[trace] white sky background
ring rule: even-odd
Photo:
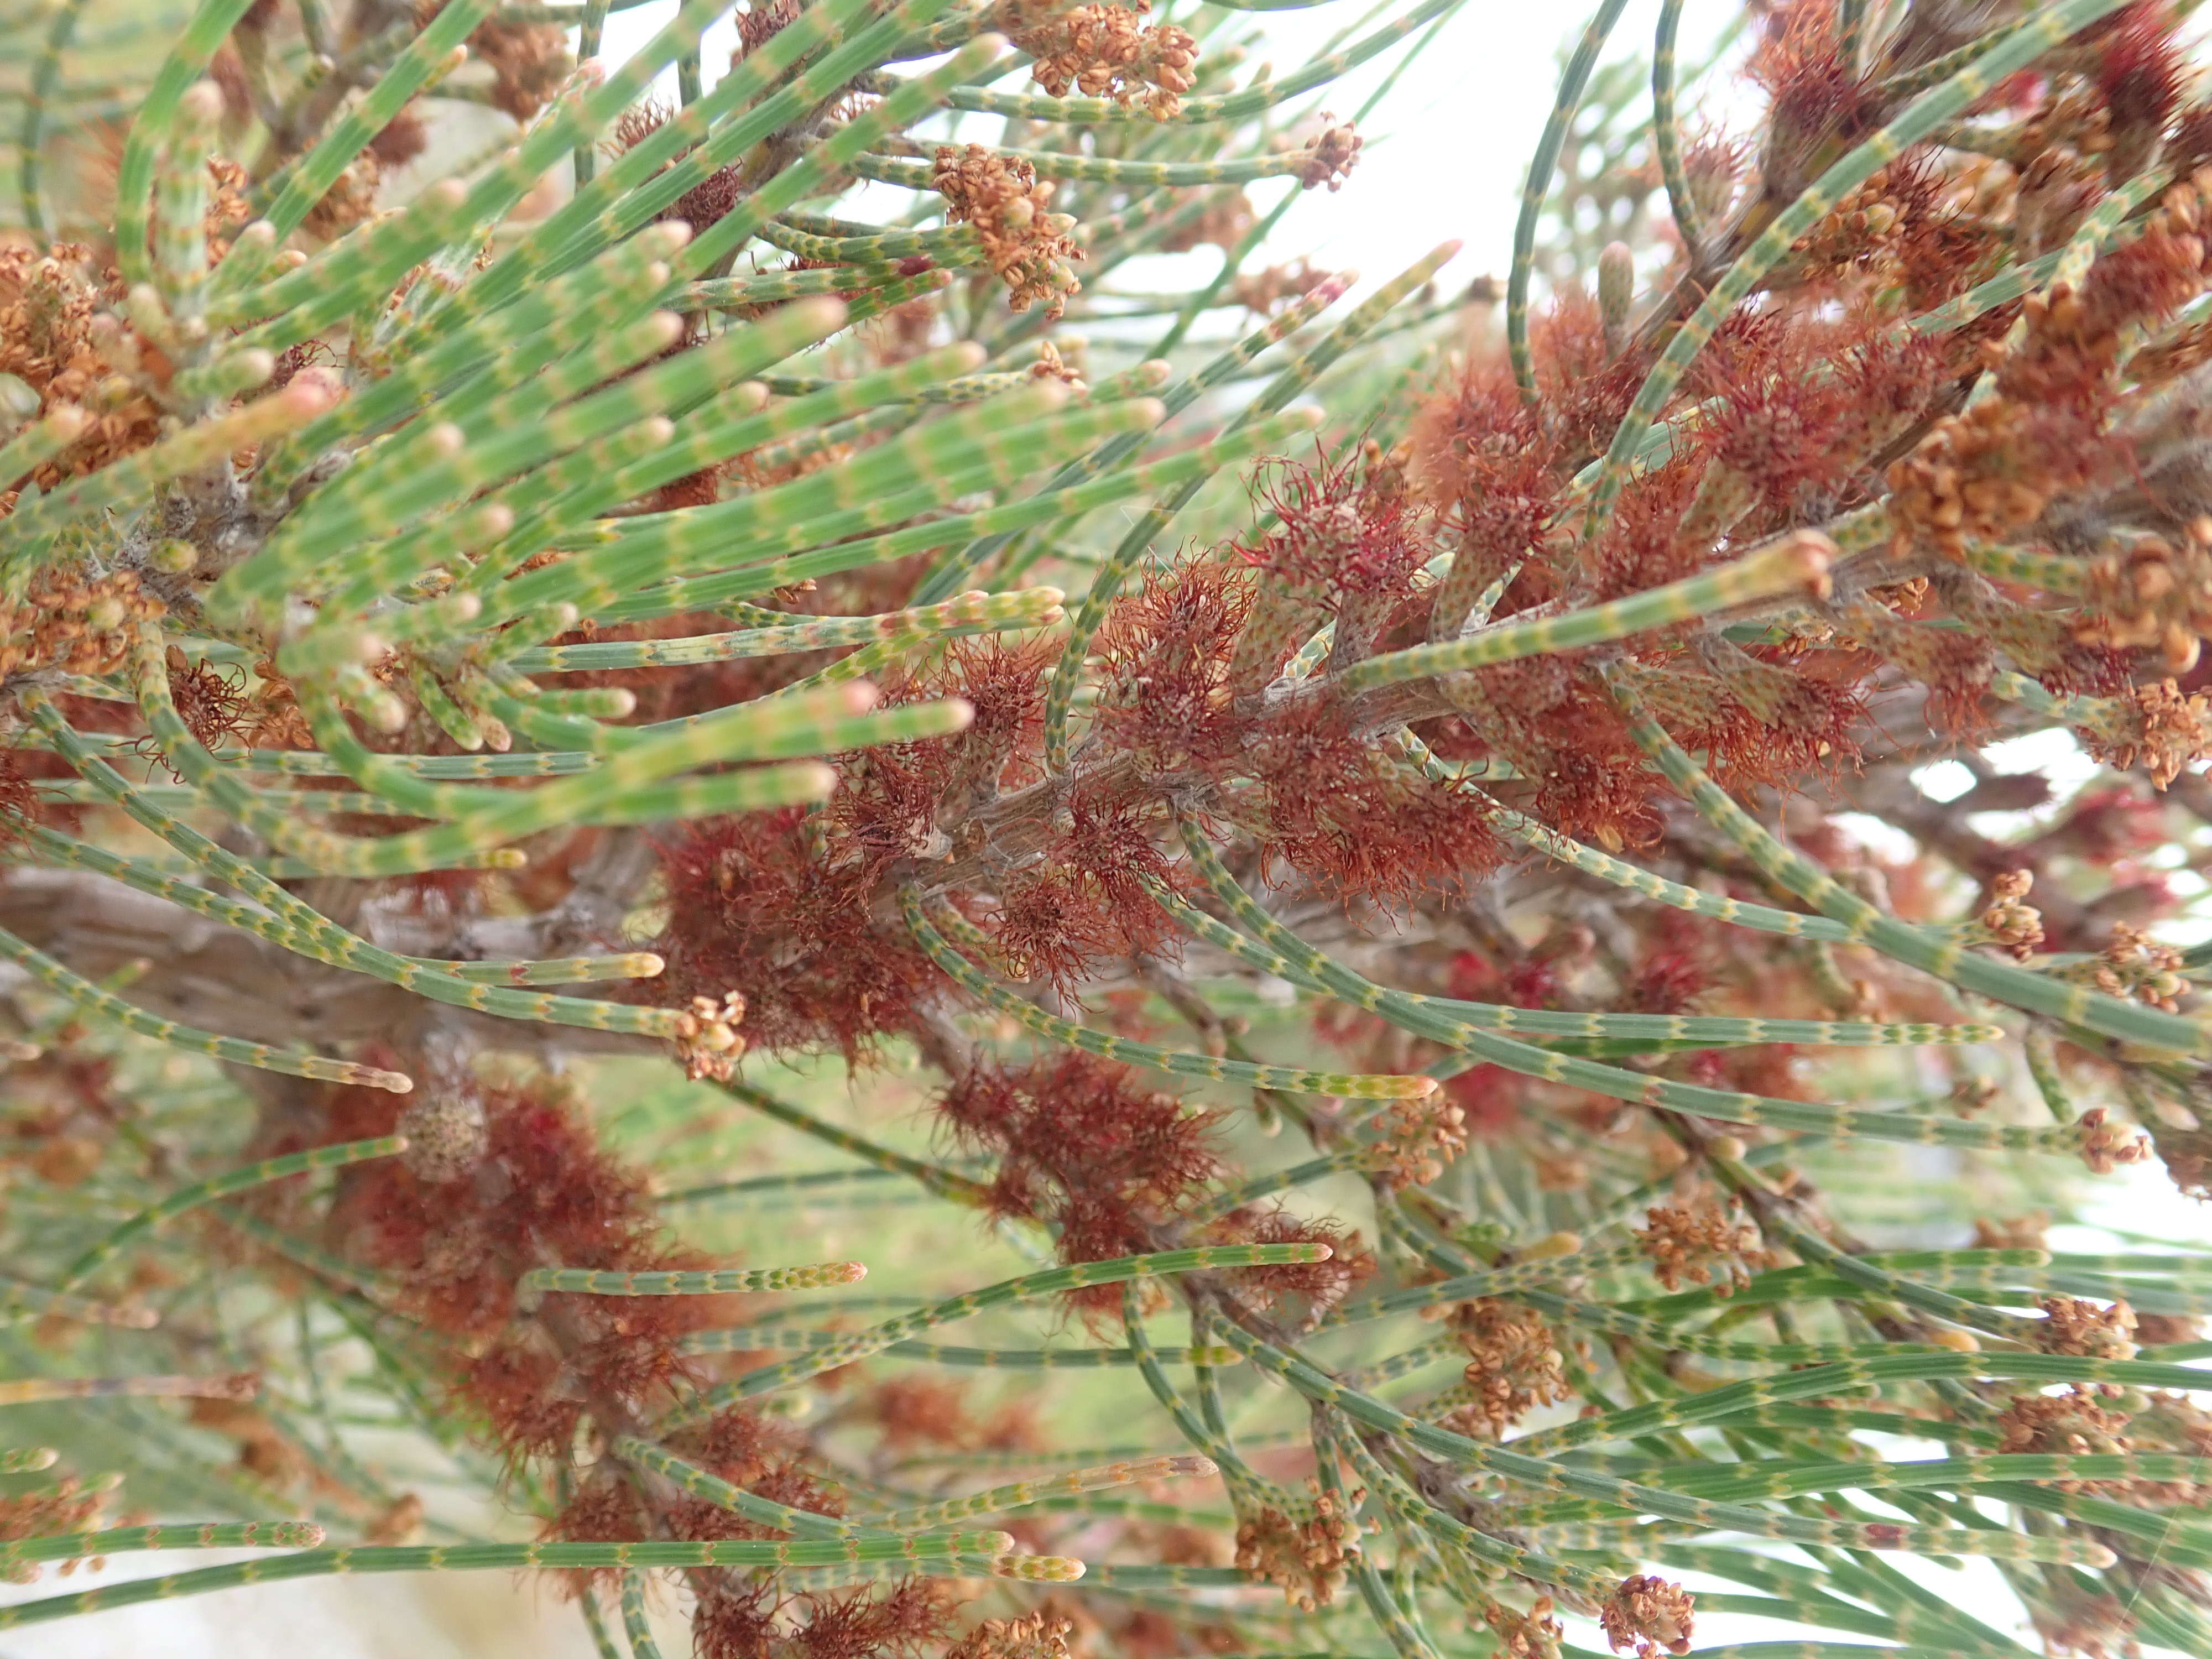
[[[1312,191],[1285,219],[1259,264],[1305,256],[1326,269],[1357,266],[1369,286],[1397,273],[1443,241],[1457,237],[1467,245],[1440,280],[1462,285],[1486,271],[1504,276],[1522,182],[1556,88],[1555,52],[1583,27],[1583,6],[1540,0],[1469,0],[1427,52],[1401,76],[1382,111],[1361,127],[1367,142],[1353,174],[1340,192]],[[1238,67],[1237,84],[1249,84],[1265,58],[1279,76],[1294,70],[1366,9],[1353,0],[1309,9],[1245,14],[1266,32],[1271,47]],[[663,0],[609,17],[602,55],[611,64],[633,54],[676,14],[675,0]],[[1728,0],[1699,0],[1685,9],[1679,60],[1696,64],[1737,8]],[[1403,47],[1383,53],[1328,90],[1325,106],[1341,116],[1353,112],[1402,54]],[[1658,0],[1635,0],[1613,34],[1616,48],[1649,51]],[[727,61],[736,31],[727,21],[710,30],[702,47],[709,81]],[[1115,287],[1139,287],[1139,261],[1117,272]],[[1255,201],[1271,202],[1284,185],[1269,180],[1249,190]],[[1005,89],[1037,90],[1009,76]],[[1188,257],[1202,261],[1218,258],[1210,248]],[[900,202],[905,193],[885,191],[886,201]]]
[[[1527,159],[1553,102],[1558,48],[1581,27],[1585,9],[1520,0],[1471,0],[1424,58],[1404,72],[1383,111],[1361,126],[1367,142],[1357,169],[1341,192],[1310,191],[1285,218],[1258,264],[1307,257],[1328,270],[1356,265],[1366,288],[1395,274],[1449,238],[1466,245],[1440,279],[1450,288],[1487,272],[1504,276]],[[592,1654],[572,1610],[504,1575],[470,1574],[469,1582],[378,1579],[286,1584],[140,1608],[0,1635],[0,1659],[289,1659],[301,1650],[330,1659],[586,1659]],[[2155,1164],[2106,1182],[2089,1218],[2104,1226],[2055,1229],[2054,1243],[2072,1250],[2125,1249],[2130,1242],[2106,1226],[2154,1240],[2204,1237],[2208,1212],[2180,1197]],[[1279,74],[1295,69],[1362,7],[1347,0],[1315,11],[1254,14],[1276,45],[1267,55]],[[1951,1575],[1904,1564],[1950,1600],[2035,1644],[1993,1567]],[[611,16],[601,56],[611,64],[635,51],[675,14],[672,0]],[[1699,1649],[1798,1633],[1765,1620],[1707,1613],[1698,1620]],[[1725,0],[1697,0],[1683,19],[1680,58],[1696,64],[1735,8]],[[1396,60],[1395,51],[1364,67],[1329,96],[1328,108],[1348,115]],[[1637,0],[1614,33],[1615,51],[1648,50],[1658,0]],[[1707,112],[1731,125],[1753,106],[1723,72],[1702,89]],[[1132,289],[1188,283],[1188,275],[1155,260],[1123,266],[1112,286]],[[726,22],[708,34],[704,55],[709,80],[726,64],[735,32]],[[177,1569],[179,1560],[122,1560],[103,1580]],[[678,1627],[663,1626],[665,1652],[688,1655],[689,1640]],[[1604,1641],[1588,1627],[1569,1631],[1577,1646],[1603,1652]],[[0,1586],[0,1601],[54,1593],[53,1580],[27,1591]],[[1269,181],[1250,191],[1263,205],[1281,185]],[[1240,85],[1254,78],[1257,58],[1238,70]],[[884,191],[887,212],[897,212],[902,193]],[[236,1558],[195,1553],[190,1565]],[[1203,262],[1218,257],[1209,248],[1182,258]],[[1937,799],[1958,793],[1931,776]]]

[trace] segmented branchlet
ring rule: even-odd
[[[1436,1091],[1435,1079],[1419,1076],[1363,1076],[1249,1063],[1197,1054],[1172,1051],[1088,1028],[1049,1014],[992,981],[963,958],[925,915],[920,896],[911,889],[901,890],[901,911],[913,936],[946,975],[989,1006],[1008,1014],[1035,1032],[1071,1047],[1171,1074],[1242,1083],[1262,1089],[1370,1098],[1420,1098]]]
[[[1070,1291],[1154,1276],[1238,1267],[1306,1263],[1329,1260],[1329,1246],[1319,1243],[1207,1247],[1162,1252],[1075,1265],[1006,1280],[886,1321],[866,1331],[836,1339],[799,1358],[758,1369],[708,1393],[670,1415],[671,1425],[695,1420],[730,1402],[779,1389],[882,1351],[918,1332],[969,1317],[994,1307],[1056,1296]]]
[[[104,1587],[0,1607],[0,1628],[13,1628],[86,1613],[258,1583],[345,1574],[537,1569],[621,1569],[633,1572],[655,1569],[722,1566],[743,1568],[865,1570],[884,1567],[898,1577],[951,1567],[945,1576],[963,1577],[971,1557],[996,1558],[1012,1548],[1012,1539],[1002,1531],[777,1542],[738,1541],[652,1541],[607,1544],[544,1543],[322,1548]]]

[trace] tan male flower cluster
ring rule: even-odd
[[[2033,956],[2045,938],[2039,910],[2024,902],[2033,885],[2034,875],[2031,870],[2019,869],[1999,873],[1990,883],[1990,900],[1978,920],[1991,942],[2006,948],[2016,960],[2025,961]]]
[[[2181,952],[2130,924],[2115,921],[2108,944],[2087,966],[2094,985],[2106,994],[2135,1000],[2171,1012],[2178,1010],[2178,997],[2188,988]]]
[[[1892,465],[1887,477],[1893,492],[1886,506],[1893,527],[1890,551],[1901,558],[1924,539],[1947,557],[1964,562],[1969,539],[2001,540],[2035,520],[2048,505],[2048,493],[2019,475],[2011,458],[2023,445],[2029,416],[2025,408],[2002,398],[1992,398],[1960,415],[1939,418],[1916,450]]]
[[[1389,1108],[1376,1151],[1382,1182],[1392,1192],[1432,1183],[1468,1145],[1464,1111],[1441,1093],[1423,1099],[1395,1102]]]
[[[674,1048],[690,1078],[727,1081],[747,1044],[734,1028],[744,1018],[744,997],[731,990],[718,1002],[707,996],[694,997],[689,1010],[677,1015]]]
[[[2140,534],[2095,558],[2087,568],[2082,615],[2075,629],[2078,638],[2125,648],[2158,648],[2169,672],[2181,674],[2195,665],[2204,634],[2212,633],[2212,517],[2193,519],[2179,538]]]
[[[2112,697],[2095,700],[2096,717],[2076,726],[2076,732],[2092,757],[2121,770],[2142,766],[2156,788],[2164,790],[2188,763],[2212,757],[2212,698],[2201,692],[2184,696],[2175,680],[2170,679],[2130,686]]]
[[[1035,60],[1031,75],[1050,96],[1063,97],[1073,88],[1091,97],[1109,97],[1124,109],[1141,105],[1158,120],[1172,119],[1181,110],[1180,95],[1192,89],[1199,52],[1194,36],[1174,24],[1147,25],[1139,21],[1151,9],[1147,0],[1133,0],[1130,5],[1087,4],[1055,11],[1048,4],[1018,3],[1006,9],[1009,39]]]
[[[2075,1124],[2081,1137],[2079,1151],[2085,1164],[2095,1174],[2108,1174],[2120,1165],[2146,1161],[2154,1152],[2150,1141],[2112,1117],[2108,1109],[2100,1106],[2084,1112]],[[2183,1180],[2185,1191],[2191,1183]]]
[[[2032,1340],[2041,1352],[2109,1359],[2127,1359],[2136,1352],[2135,1315],[2126,1302],[2118,1300],[2106,1305],[2069,1296],[2047,1296],[2038,1298],[2037,1304],[2046,1318],[2033,1328]]]
[[[945,1653],[944,1659],[1069,1659],[1068,1638],[1075,1629],[1072,1621],[1048,1611],[1042,1611],[1006,1620],[988,1619]]]
[[[2134,1449],[2128,1433],[2131,1416],[2108,1402],[2118,1398],[2119,1390],[2110,1386],[2074,1383],[2060,1395],[2020,1395],[2010,1400],[1993,1424],[2000,1437],[1995,1449],[2000,1454],[2024,1453],[2073,1455],[2118,1454]],[[2053,1483],[2062,1492],[2124,1491],[2126,1483],[2065,1480]]]
[[[106,674],[122,665],[135,623],[161,616],[164,606],[127,571],[95,574],[82,568],[47,568],[33,577],[24,599],[12,603],[0,599],[0,677],[47,668],[88,676]]]
[[[1353,1524],[1333,1493],[1320,1491],[1310,1482],[1310,1502],[1305,1513],[1294,1516],[1270,1505],[1240,1519],[1236,1538],[1235,1565],[1241,1571],[1259,1574],[1284,1590],[1286,1601],[1307,1613],[1332,1603],[1346,1577],[1347,1551],[1357,1535]]]
[[[1030,376],[1035,380],[1056,380],[1067,385],[1073,392],[1079,393],[1089,390],[1080,371],[1065,360],[1058,346],[1049,339],[1037,341],[1038,359],[1030,367]]]
[[[1623,1580],[1600,1611],[1600,1623],[1615,1652],[1633,1650],[1638,1659],[1654,1659],[1661,1651],[1677,1656],[1691,1651],[1694,1598],[1677,1585],[1650,1575],[1638,1574]]]
[[[1648,1211],[1648,1226],[1633,1231],[1641,1249],[1653,1263],[1655,1274],[1668,1291],[1679,1290],[1685,1279],[1700,1285],[1713,1283],[1717,1273],[1717,1293],[1724,1297],[1751,1279],[1753,1267],[1771,1265],[1771,1257],[1763,1246],[1759,1229],[1739,1212],[1727,1211],[1709,1200],[1692,1207],[1656,1206]]]
[[[1458,1432],[1480,1425],[1495,1439],[1534,1407],[1560,1402],[1570,1397],[1562,1355],[1549,1326],[1532,1310],[1498,1298],[1484,1297],[1455,1305],[1449,1320],[1469,1359],[1463,1379],[1474,1399],[1452,1413],[1446,1424]]]
[[[1081,289],[1069,266],[1085,256],[1066,234],[1075,223],[1071,216],[1047,211],[1054,186],[1037,180],[1034,167],[1027,161],[1000,155],[981,145],[939,147],[935,152],[933,185],[945,200],[946,222],[972,223],[980,236],[988,262],[1010,289],[1009,307],[1019,313],[1038,301],[1045,301],[1047,319],[1057,319],[1064,310],[1066,298]]]
[[[1298,177],[1303,189],[1310,190],[1324,185],[1333,193],[1340,190],[1357,162],[1364,141],[1350,121],[1325,126],[1307,149]],[[1332,118],[1324,114],[1323,122]]]
[[[40,414],[52,415],[67,406],[89,418],[74,442],[31,475],[41,489],[52,489],[62,478],[83,475],[157,441],[161,414],[147,392],[141,373],[155,368],[140,349],[137,337],[102,312],[118,298],[112,274],[97,271],[86,246],[59,242],[42,252],[23,246],[0,246],[0,373],[18,378],[40,396]],[[12,506],[13,495],[0,495],[0,514]]]
[[[1560,1659],[1565,1630],[1553,1614],[1554,1604],[1550,1596],[1539,1596],[1526,1614],[1494,1601],[1483,1608],[1483,1619],[1500,1644],[1502,1659]]]

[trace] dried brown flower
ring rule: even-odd
[[[1526,1613],[1494,1602],[1483,1608],[1484,1620],[1501,1645],[1502,1659],[1559,1659],[1564,1632],[1561,1624],[1553,1615],[1554,1603],[1549,1596],[1538,1596]]]
[[[744,1018],[746,1001],[739,993],[729,990],[720,1001],[706,996],[694,997],[689,1009],[677,1016],[676,1054],[690,1079],[727,1081],[745,1049],[745,1040],[734,1029]]]
[[[1638,1574],[1624,1579],[1600,1611],[1600,1622],[1614,1651],[1633,1649],[1638,1659],[1655,1659],[1658,1652],[1681,1655],[1691,1651],[1694,1598],[1678,1586],[1651,1575]]]
[[[2122,770],[2142,765],[2155,787],[2164,791],[2188,763],[2212,756],[2212,698],[2201,692],[2185,696],[2172,678],[2130,686],[2113,697],[2094,700],[2098,716],[2075,727],[2091,757]]]
[[[1040,380],[1057,380],[1069,386],[1072,391],[1080,392],[1088,390],[1087,383],[1078,370],[1065,361],[1057,345],[1052,340],[1042,339],[1037,342],[1038,358],[1030,369],[1031,378]]]
[[[1990,882],[1989,902],[1979,915],[1979,923],[1991,941],[2007,949],[2016,960],[2025,961],[2033,956],[2045,938],[2040,911],[2023,901],[2034,884],[2033,872],[2021,868],[1999,873]]]
[[[1552,1330],[1540,1316],[1527,1309],[1498,1298],[1483,1297],[1455,1305],[1449,1320],[1469,1359],[1463,1376],[1474,1401],[1454,1413],[1447,1423],[1459,1431],[1477,1423],[1496,1439],[1534,1406],[1561,1402],[1571,1396],[1564,1373],[1564,1359]]]
[[[2202,635],[2212,632],[2212,518],[2192,519],[2178,538],[2147,533],[2124,539],[2118,547],[2092,560],[2086,571],[2083,613],[2075,629],[2079,637],[2124,648],[2158,648],[2169,672],[2184,674],[2196,665]]]
[[[1088,4],[1061,10],[1018,0],[1007,8],[1006,31],[1015,45],[1035,58],[1031,75],[1050,96],[1062,97],[1073,88],[1091,97],[1109,97],[1126,109],[1140,104],[1159,120],[1170,119],[1181,111],[1180,95],[1192,88],[1198,53],[1194,37],[1174,24],[1145,25],[1139,21],[1150,9],[1148,0],[1133,0],[1132,5]]]
[[[1633,1232],[1642,1251],[1653,1261],[1656,1276],[1669,1291],[1680,1289],[1685,1279],[1699,1285],[1712,1283],[1718,1273],[1717,1293],[1724,1297],[1750,1280],[1753,1267],[1771,1265],[1772,1257],[1763,1247],[1759,1229],[1739,1212],[1724,1210],[1710,1200],[1694,1207],[1653,1206],[1648,1212],[1648,1225]]]
[[[2065,1295],[2038,1297],[2037,1304],[2046,1318],[2032,1331],[2032,1340],[2042,1352],[2124,1360],[2136,1352],[2135,1314],[2124,1300],[2104,1305]]]
[[[2172,1012],[2178,1008],[2178,997],[2189,988],[2182,973],[2184,963],[2179,950],[2153,939],[2128,922],[2114,922],[2109,943],[2088,965],[2093,981],[2099,989],[2112,996],[2130,998]]]
[[[125,661],[133,624],[162,615],[163,605],[128,572],[94,573],[85,568],[49,568],[35,574],[23,599],[14,603],[0,599],[0,677],[40,669],[57,669],[84,676],[111,672]]]
[[[975,144],[961,149],[945,145],[935,151],[933,184],[945,200],[947,222],[972,223],[980,235],[988,263],[1010,288],[1009,307],[1018,313],[1043,300],[1048,319],[1060,317],[1066,298],[1081,286],[1068,267],[1085,256],[1066,233],[1074,225],[1070,216],[1048,212],[1053,185],[1037,181],[1034,167],[1025,161],[1005,157]]]
[[[121,297],[115,273],[94,268],[89,251],[81,245],[58,242],[42,252],[23,246],[0,246],[0,372],[20,379],[40,394],[42,416],[68,405],[91,417],[75,441],[31,475],[40,488],[51,489],[63,478],[82,476],[154,443],[160,435],[161,413],[133,371],[145,365],[141,340],[109,313]],[[0,496],[0,510],[11,498]]]
[[[1044,1609],[1007,1620],[987,1620],[945,1652],[944,1659],[1069,1659],[1068,1637],[1075,1628],[1071,1621]]]
[[[566,28],[557,23],[514,22],[491,18],[478,25],[467,42],[472,58],[490,65],[495,77],[489,97],[493,105],[519,122],[528,123],[551,100],[571,70]]]
[[[1468,1145],[1463,1109],[1442,1092],[1424,1099],[1394,1102],[1385,1116],[1380,1139],[1374,1150],[1381,1162],[1381,1176],[1385,1185],[1393,1191],[1432,1183]]]
[[[2119,1165],[2143,1161],[2152,1154],[2150,1143],[2112,1117],[2108,1109],[2096,1106],[2083,1113],[2076,1125],[2081,1135],[2080,1152],[2085,1164],[2094,1174],[2108,1174]]]
[[[1345,1578],[1346,1550],[1357,1534],[1350,1516],[1340,1511],[1334,1494],[1316,1491],[1310,1493],[1308,1508],[1295,1516],[1271,1506],[1242,1518],[1237,1534],[1235,1565],[1243,1571],[1258,1573],[1283,1589],[1287,1601],[1306,1613],[1332,1603]]]
[[[333,240],[374,217],[382,175],[381,160],[374,149],[363,149],[350,161],[302,221],[302,228],[310,235],[325,240]]]
[[[1308,149],[1298,176],[1303,188],[1310,190],[1325,185],[1332,193],[1340,190],[1355,165],[1364,142],[1350,122],[1326,126]],[[1324,114],[1324,122],[1332,119]]]

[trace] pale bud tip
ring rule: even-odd
[[[337,403],[342,389],[335,374],[326,368],[313,367],[302,370],[276,394],[280,409],[302,417],[311,417],[324,412]]]
[[[964,698],[954,697],[945,699],[940,706],[945,710],[950,729],[955,731],[964,730],[972,723],[975,711],[973,704]]]
[[[869,712],[876,706],[880,694],[878,686],[872,681],[860,680],[848,683],[838,688],[837,695],[850,714],[856,714]]]

